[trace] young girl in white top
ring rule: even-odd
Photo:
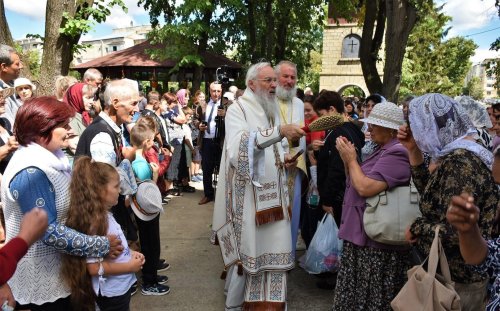
[[[101,310],[129,310],[129,306],[131,294],[131,287],[136,280],[135,272],[139,271],[144,263],[144,255],[130,250],[125,237],[120,227],[109,211],[111,207],[117,204],[120,187],[119,176],[115,168],[108,164],[94,161],[87,157],[80,157],[75,161],[70,188],[71,193],[69,210],[66,225],[89,235],[107,235],[114,234],[119,236],[124,250],[116,259],[102,258],[83,258],[65,255],[62,269],[66,284],[71,288],[71,299],[74,310],[95,310],[95,302]]]

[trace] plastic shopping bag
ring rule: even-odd
[[[309,189],[307,195],[307,202],[309,205],[310,206],[318,206],[319,202],[319,193],[316,184],[315,184],[312,179],[309,184]]]
[[[321,222],[319,222],[318,227],[306,253],[305,265],[304,266],[305,270],[311,274],[317,274],[325,272],[337,270],[340,266],[340,259],[343,243],[338,237],[338,228],[332,215],[327,213],[323,218]]]

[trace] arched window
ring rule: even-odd
[[[342,47],[341,58],[359,58],[360,39],[361,39],[358,35],[352,34],[350,34],[343,39]]]

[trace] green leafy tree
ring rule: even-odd
[[[445,15],[442,11],[442,7],[435,7],[423,18],[419,20],[408,41],[405,63],[403,67],[403,77],[401,85],[404,93],[419,95],[430,92],[443,93],[452,96],[458,95],[462,92],[463,82],[470,65],[469,59],[474,53],[477,46],[472,40],[461,37],[455,37],[443,42],[443,37],[445,37],[450,28],[445,28],[451,17]]]
[[[217,8],[226,6],[237,5],[237,1],[210,0],[204,1],[188,0],[181,2],[177,2],[174,0],[139,0],[137,5],[143,5],[145,9],[150,11],[150,20],[154,30],[150,32],[149,36],[153,44],[158,43],[163,43],[168,48],[162,49],[154,49],[149,52],[153,58],[157,58],[164,59],[168,58],[176,60],[177,64],[173,71],[178,73],[178,80],[183,80],[184,67],[194,67],[193,90],[199,89],[202,81],[203,71],[204,66],[201,55],[205,52],[210,50],[219,53],[223,53],[223,38],[217,36],[218,32],[226,26],[224,26],[230,18],[225,14],[216,13]],[[165,22],[164,26],[160,27],[160,20],[162,17]]]
[[[52,95],[54,90],[55,78],[58,75],[67,75],[73,58],[73,53],[79,48],[83,48],[78,43],[82,34],[86,33],[92,28],[95,23],[103,23],[110,14],[110,8],[117,5],[126,11],[127,9],[122,0],[72,0],[68,1],[52,0],[47,0],[45,22],[44,43],[40,69],[38,94],[47,95]],[[13,46],[13,40],[5,16],[3,0],[0,3],[0,41]],[[23,58],[24,63],[30,60]]]
[[[497,91],[497,96],[499,96],[500,97],[500,59],[496,59],[496,60],[488,62],[486,65],[486,71],[488,75],[496,77],[495,86],[495,87]],[[490,50],[499,51],[500,49],[500,37],[499,37],[490,45]],[[498,15],[500,18],[500,0],[496,0],[495,5],[497,9]]]
[[[310,52],[318,48],[321,43],[324,12],[323,0],[300,0],[296,1],[286,0],[209,0],[205,1],[187,0],[182,2],[171,0],[139,0],[139,5],[143,5],[150,13],[150,19],[154,29],[150,37],[155,42],[165,43],[169,47],[164,50],[150,51],[153,56],[164,58],[172,58],[178,61],[179,67],[175,69],[182,75],[182,68],[190,66],[195,68],[193,83],[193,89],[197,89],[200,85],[204,65],[200,56],[205,51],[212,51],[216,53],[226,53],[234,50],[235,59],[247,65],[254,62],[264,59],[273,63],[285,59],[291,60],[297,64],[299,72],[304,72],[305,68],[310,67]],[[159,21],[162,17],[166,24],[160,28]]]
[[[332,7],[337,8],[337,17],[345,17],[358,20],[363,27],[360,48],[360,61],[365,81],[370,93],[380,93],[392,101],[397,101],[401,80],[403,61],[409,36],[418,20],[426,15],[432,6],[433,0],[347,0],[329,0]],[[385,36],[385,54],[383,81],[376,66],[381,57],[379,56]]]
[[[299,76],[300,80],[299,81],[298,86],[302,88],[309,87],[313,90],[314,94],[318,94],[320,90],[319,89],[319,84],[321,69],[322,62],[321,57],[321,52],[316,50],[311,50],[310,55],[310,66],[305,68],[303,75],[299,71]]]
[[[479,77],[472,77],[468,82],[466,86],[464,87],[463,92],[466,95],[468,95],[478,100],[484,99],[483,98],[484,91],[483,87],[483,83]]]

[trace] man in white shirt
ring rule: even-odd
[[[13,87],[13,81],[19,77],[23,65],[20,60],[19,56],[15,50],[11,47],[4,44],[0,44],[0,91],[6,88]],[[22,102],[17,100],[14,94],[6,98],[5,111],[3,117],[7,118],[13,128],[15,117],[17,113],[18,108],[22,105]]]
[[[223,117],[225,116],[225,110],[221,105],[222,85],[214,82],[210,84],[210,100],[207,105],[205,112],[200,115],[200,122],[199,129],[202,136],[202,144],[201,148],[203,176],[204,196],[197,204],[202,205],[214,200],[214,188],[212,184],[212,177],[215,167],[219,165],[221,153],[221,138],[216,138],[216,131],[221,129],[216,129],[216,116]]]

